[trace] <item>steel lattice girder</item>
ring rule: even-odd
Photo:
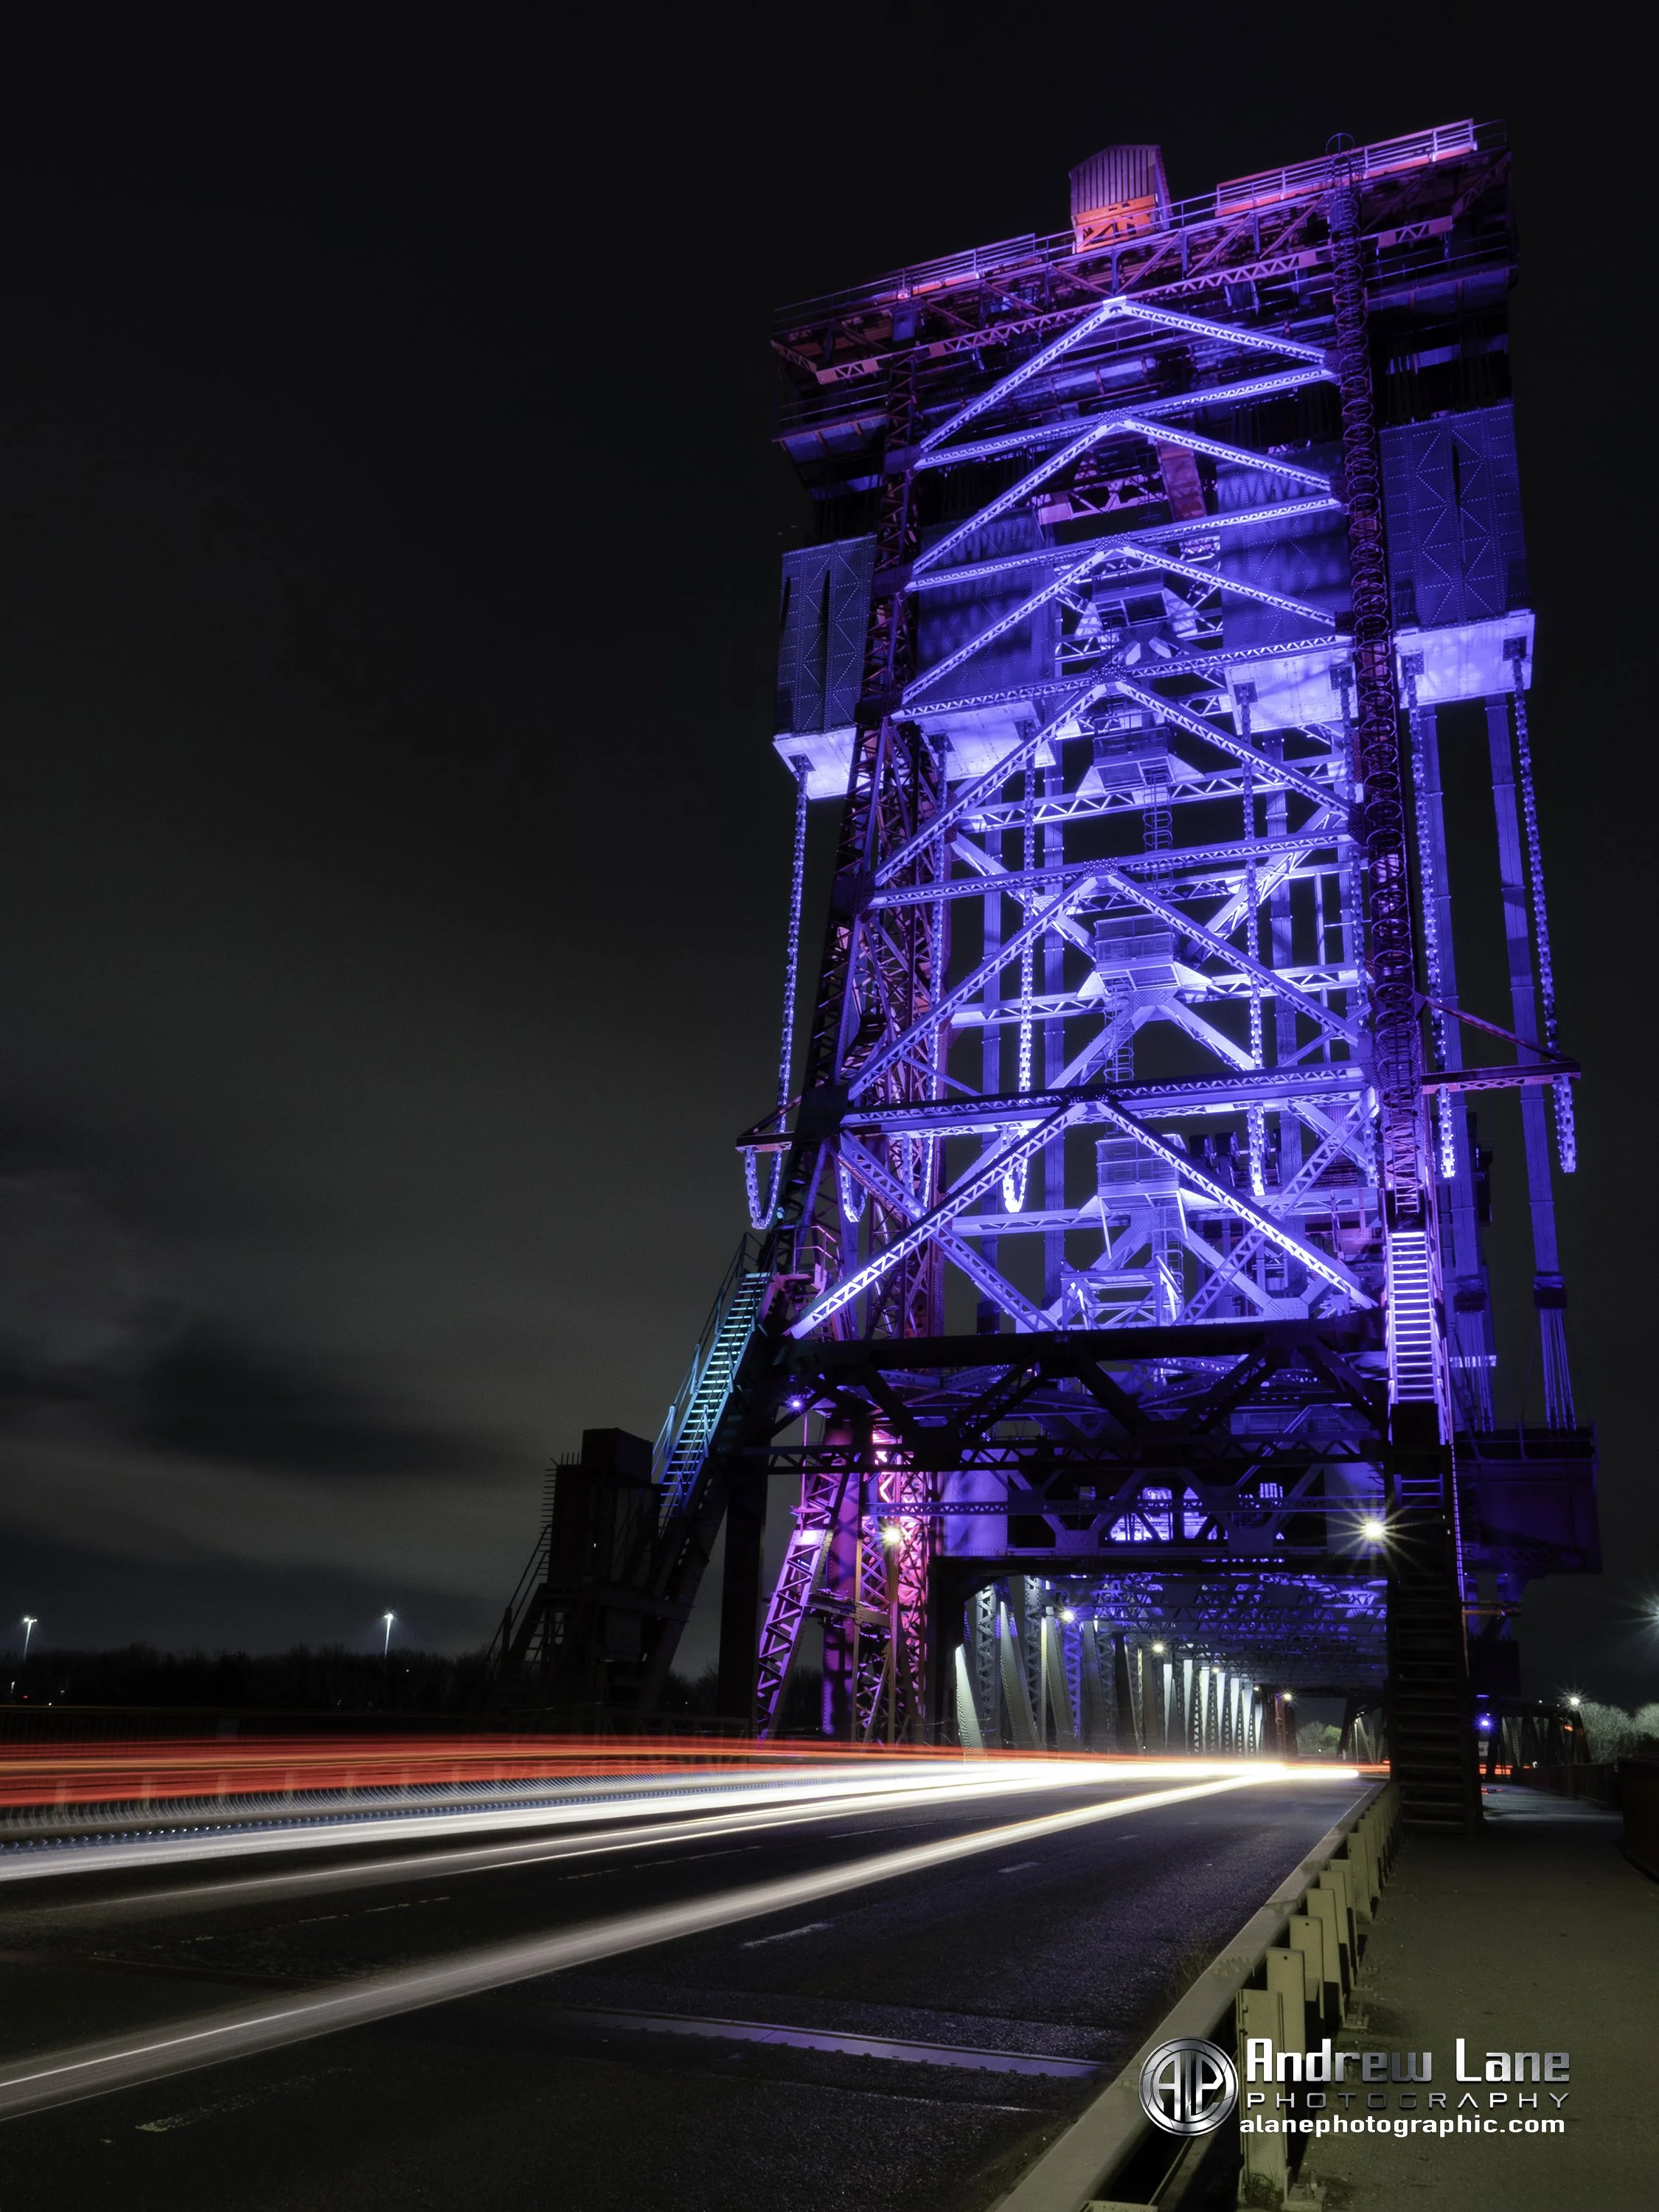
[[[1382,1492],[1444,1517],[1450,1423],[1423,1083],[1485,1082],[1490,1071],[1423,1068],[1419,1007],[1400,996],[1413,935],[1374,428],[1363,346],[1369,286],[1435,263],[1436,282],[1506,283],[1510,246],[1501,221],[1454,237],[1454,209],[1495,204],[1504,158],[1462,126],[1276,175],[1273,205],[1186,207],[1164,234],[1090,255],[1051,245],[971,256],[819,306],[779,333],[782,441],[824,489],[875,507],[869,617],[860,693],[789,740],[793,770],[822,793],[826,757],[848,778],[826,953],[798,1094],[743,1140],[783,1155],[764,1229],[776,1294],[757,1324],[708,1462],[722,1481],[763,1463],[805,1472],[804,1514],[838,1480],[856,1514],[872,1467],[903,1468],[920,1534],[1024,1520],[1113,1556],[1180,1540],[1243,1570],[1249,1543],[1344,1555],[1343,1517]],[[944,1337],[947,1262],[1016,1337]],[[798,1574],[768,1638],[783,1651],[812,1576]],[[802,1442],[781,1442],[782,1407],[816,1407]],[[925,1636],[907,1563],[902,1640]],[[1568,1066],[1550,1030],[1547,1073],[1559,1103]],[[1080,1186],[1085,1131],[1097,1141],[1096,1189]],[[888,1653],[890,1692],[921,1646]]]
[[[1348,1678],[1341,1686],[1352,1689],[1368,1674],[1379,1684],[1382,1672],[1386,1588],[1383,1578],[1362,1568],[1348,1574],[1249,1572],[1206,1578],[1159,1571],[1063,1579],[1066,1603],[1109,1626],[1253,1666],[1281,1686],[1303,1689],[1309,1669],[1328,1680],[1334,1661]]]
[[[1158,1549],[1218,1562],[1285,1545],[1281,1556],[1351,1556],[1358,1523],[1378,1510],[1387,1417],[1380,1378],[1355,1362],[1376,1352],[1378,1334],[1347,1322],[1322,1330],[1304,1323],[1264,1323],[1255,1330],[1194,1328],[1182,1333],[1194,1352],[1177,1377],[1170,1331],[1080,1331],[989,1340],[804,1342],[787,1355],[787,1419],[816,1407],[826,1416],[826,1435],[816,1442],[763,1447],[771,1468],[857,1486],[876,1426],[915,1475],[935,1478],[906,1510],[912,1518],[943,1522],[1014,1517],[1046,1522],[1048,1532],[1015,1549]],[[1238,1432],[1235,1420],[1266,1411],[1287,1433]],[[963,1478],[997,1477],[997,1495],[956,1487]],[[1156,1379],[1132,1363],[1138,1351],[1158,1360]],[[878,1504],[860,1508],[879,1520]]]

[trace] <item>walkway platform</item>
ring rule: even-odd
[[[1483,1831],[1468,1842],[1413,1834],[1401,1852],[1364,1955],[1338,2048],[1433,2051],[1432,2091],[1447,2093],[1447,2114],[1468,2095],[1501,2131],[1434,2138],[1351,2133],[1311,2142],[1299,2181],[1321,2185],[1330,2212],[1650,2212],[1659,2202],[1659,2085],[1654,2068],[1654,2033],[1659,2024],[1659,1886],[1623,1856],[1621,1820],[1602,1808],[1501,1784],[1486,1792]],[[1458,2037],[1467,2044],[1466,2071],[1481,2072],[1487,2051],[1564,2051],[1571,2055],[1562,2135],[1508,2134],[1520,2094],[1539,2096],[1539,2116],[1553,2113],[1548,2084],[1455,2081],[1453,2071]],[[1493,2091],[1509,2100],[1487,2111]]]

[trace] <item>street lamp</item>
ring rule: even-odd
[[[22,1620],[26,1632],[23,1657],[26,1662],[28,1653],[28,1649],[33,1626],[38,1625],[37,1616],[25,1615]]]
[[[389,1644],[391,1629],[396,1617],[392,1612],[388,1611],[382,1616],[385,1626],[385,1639],[383,1648],[383,1659],[389,1657]]]
[[[1363,1539],[1369,1542],[1382,1542],[1387,1535],[1386,1523],[1379,1517],[1370,1516],[1362,1521],[1360,1527],[1360,1534]]]

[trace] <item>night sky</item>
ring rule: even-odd
[[[1606,1577],[1539,1588],[1527,1608],[1530,1682],[1655,1696],[1659,1535],[1651,1429],[1656,1227],[1644,1079],[1654,887],[1649,628],[1656,497],[1643,388],[1653,210],[1643,130],[1618,110],[1635,58],[1482,8],[849,6],[599,12],[611,33],[557,9],[61,8],[9,18],[0,152],[0,1645],[27,1610],[48,1644],[365,1643],[391,1606],[413,1643],[460,1649],[487,1638],[534,1534],[542,1462],[593,1424],[654,1431],[744,1217],[732,1135],[770,1102],[792,791],[769,750],[777,552],[810,532],[805,505],[768,441],[769,310],[898,263],[1066,222],[1067,168],[1114,140],[1159,140],[1177,197],[1247,170],[1473,114],[1510,124],[1524,257],[1512,342],[1540,647],[1534,716],[1565,1039],[1589,1066],[1565,1234],[1579,1402],[1601,1425]],[[1472,860],[1467,1000],[1505,1021],[1495,904]],[[1482,1111],[1499,1209],[1521,1226],[1518,1125]],[[1510,1307],[1525,1305],[1530,1256],[1511,1234],[1493,1246]],[[1516,1417],[1525,1351],[1499,1370],[1499,1412]]]

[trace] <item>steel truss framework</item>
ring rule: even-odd
[[[1114,1636],[1133,1625],[1127,1576],[1303,1577],[1301,1609],[1197,1662],[1374,1669],[1376,1615],[1346,1605],[1357,1572],[1388,1576],[1391,1741],[1419,1816],[1462,1821],[1472,1802],[1464,1611],[1511,1609],[1526,1575],[1593,1557],[1592,1449],[1571,1401],[1550,1153],[1574,1166],[1570,1078],[1559,1033],[1527,711],[1532,643],[1500,347],[1513,255],[1502,133],[1462,125],[1228,185],[1123,229],[1006,242],[788,312],[778,333],[779,434],[830,524],[824,545],[787,560],[778,748],[797,779],[795,890],[778,1105],[741,1139],[755,1226],[657,1446],[662,1510],[642,1698],[652,1698],[722,1514],[727,1522],[721,1673],[726,1705],[775,1729],[808,1622],[823,1630],[825,1728],[845,1737],[1010,1730],[998,1638],[1038,1614],[1006,1593],[1036,1578],[1110,1595]],[[1494,1431],[1490,1301],[1480,1232],[1485,1164],[1459,1091],[1521,1091],[1547,1404],[1542,1431]],[[1459,1006],[1439,758],[1450,708],[1485,703],[1512,989],[1503,1024]],[[799,1048],[793,985],[807,808],[814,797],[842,804],[823,956]],[[765,1481],[799,1479],[795,1533],[753,1650]],[[1079,1636],[1025,1653],[1026,1691],[1070,1668],[1077,1718]]]

